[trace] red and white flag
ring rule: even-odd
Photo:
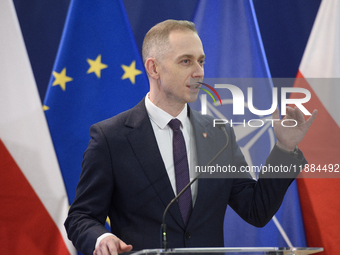
[[[304,105],[310,112],[317,108],[319,113],[303,141],[299,145],[306,157],[312,171],[316,171],[321,178],[304,178],[298,180],[298,185],[308,247],[324,247],[324,254],[338,254],[340,250],[340,219],[339,215],[340,209],[339,189],[340,185],[340,171],[339,167],[340,161],[340,88],[340,0],[323,0],[321,4],[304,53],[297,77],[297,81],[294,86],[303,87],[311,91],[311,100]],[[299,97],[294,93],[292,97]]]
[[[68,209],[68,200],[49,132],[32,72],[12,0],[0,0],[0,124],[0,254],[76,254],[72,245],[67,239],[63,225]]]

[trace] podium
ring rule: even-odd
[[[215,248],[178,248],[163,250],[165,249],[147,249],[131,253],[131,255],[165,255],[169,254],[182,255],[192,255],[196,254],[201,255],[223,255],[221,254],[228,255],[301,255],[314,254],[323,251],[323,248],[297,247],[290,248],[288,247],[217,247]]]

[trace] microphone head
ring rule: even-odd
[[[215,123],[215,127],[217,127],[222,130],[225,131],[225,124],[219,123]]]

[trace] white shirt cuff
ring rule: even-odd
[[[111,233],[105,233],[103,234],[97,238],[96,245],[95,243],[95,248],[97,248],[97,247],[101,241],[102,240],[106,237],[109,236],[116,236]]]

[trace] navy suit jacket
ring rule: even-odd
[[[145,106],[144,99],[138,105],[127,111],[109,119],[93,125],[90,130],[91,138],[82,163],[83,168],[77,188],[75,199],[71,207],[65,225],[70,239],[78,250],[85,254],[92,254],[97,237],[109,231],[103,226],[108,215],[110,219],[112,232],[128,244],[132,244],[135,250],[150,248],[160,248],[160,229],[163,213],[165,208],[175,195],[169,180]],[[271,179],[261,178],[257,182],[250,178],[200,178],[198,182],[198,190],[195,205],[187,225],[184,225],[177,202],[171,206],[166,219],[168,230],[168,244],[169,248],[180,247],[219,247],[224,245],[223,236],[223,222],[226,209],[228,204],[247,222],[258,227],[264,226],[276,212],[281,204],[285,193],[293,179]],[[198,165],[203,166],[210,161],[226,143],[226,138],[223,132],[212,126],[213,122],[211,116],[203,116],[196,112],[189,109],[192,124],[197,147]],[[236,142],[233,129],[226,125],[229,140],[227,149],[221,154],[214,164],[241,166],[247,164]],[[300,160],[274,147],[266,162],[271,165],[304,164],[305,159]],[[207,133],[206,139],[201,133]]]

